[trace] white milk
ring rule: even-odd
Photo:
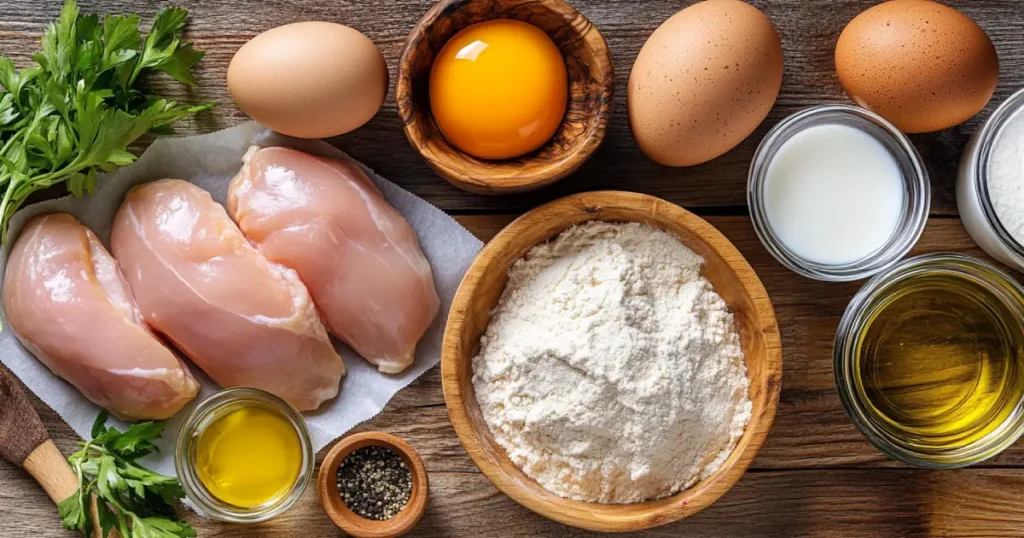
[[[841,265],[861,260],[887,243],[896,228],[901,215],[905,194],[905,188],[898,162],[883,144],[870,135],[856,128],[837,123],[810,127],[797,133],[783,143],[769,164],[765,182],[765,210],[768,222],[775,235],[793,254],[812,262],[828,265]]]

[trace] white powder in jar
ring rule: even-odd
[[[533,248],[510,269],[508,282],[482,339],[480,354],[473,359],[473,383],[482,414],[493,435],[516,465],[548,490],[565,498],[604,503],[629,503],[668,496],[686,488],[717,470],[730,454],[750,419],[751,407],[741,342],[726,304],[700,272],[703,260],[671,234],[644,225],[591,222],[565,231],[554,240]]]
[[[1018,243],[1024,244],[1024,109],[1020,109],[1008,118],[1002,126],[992,146],[988,164],[988,192],[994,210],[998,219],[1003,226]]]

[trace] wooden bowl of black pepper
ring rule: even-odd
[[[554,183],[577,170],[601,146],[612,113],[614,77],[610,51],[600,31],[582,14],[564,0],[440,0],[428,11],[410,33],[401,56],[396,87],[396,100],[406,136],[430,167],[456,187],[481,194],[501,194],[528,191]],[[502,160],[486,160],[475,157],[457,148],[446,139],[431,114],[429,91],[431,70],[435,59],[449,39],[465,27],[493,19],[513,19],[530,23],[548,34],[562,53],[568,76],[568,100],[566,112],[554,136],[538,149],[518,157]]]
[[[337,442],[323,460],[318,477],[318,492],[322,505],[330,518],[344,532],[357,538],[388,538],[401,536],[413,528],[423,515],[429,496],[429,484],[424,464],[414,449],[401,438],[382,432],[365,432],[346,437]],[[380,492],[372,496],[365,485],[377,480],[383,481],[395,493],[409,488],[408,501],[401,502],[402,495],[387,495],[380,500]],[[395,460],[389,455],[389,451],[398,456]],[[348,461],[350,456],[361,461]],[[383,501],[381,505],[375,504],[379,500]]]

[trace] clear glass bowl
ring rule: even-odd
[[[994,144],[1007,121],[1019,113],[1024,115],[1024,89],[1018,91],[1001,104],[971,138],[962,154],[956,187],[957,203],[962,222],[974,241],[992,257],[1020,271],[1024,271],[1024,246],[1013,237],[999,220],[994,209],[988,188],[989,174],[989,161]]]
[[[858,351],[865,328],[901,289],[900,283],[922,276],[948,275],[967,279],[993,296],[1015,319],[1004,320],[1010,331],[1024,331],[1024,288],[1008,274],[984,261],[957,253],[936,253],[911,258],[872,277],[853,297],[840,321],[834,344],[834,369],[839,395],[847,415],[872,444],[889,457],[913,465],[930,468],[952,468],[968,466],[992,457],[1011,445],[1024,433],[1024,400],[1018,402],[1001,424],[976,441],[958,448],[942,449],[901,439],[882,424],[882,419],[870,411],[870,405],[855,373],[859,365]]]
[[[255,523],[268,520],[286,511],[300,498],[314,474],[315,455],[309,434],[301,414],[285,401],[267,392],[255,388],[239,387],[222,390],[199,404],[185,420],[179,432],[175,456],[176,471],[187,496],[203,514],[215,519],[236,523]],[[255,507],[239,507],[224,502],[212,495],[201,481],[196,468],[198,439],[203,431],[221,417],[240,408],[249,408],[258,406],[278,414],[290,422],[299,437],[302,453],[300,472],[288,493]]]
[[[769,132],[756,150],[748,175],[747,199],[754,228],[764,246],[783,265],[802,276],[825,281],[850,281],[868,277],[893,265],[906,255],[917,241],[926,224],[930,206],[930,185],[927,173],[919,155],[907,137],[880,116],[858,107],[837,104],[810,107],[795,113],[782,120]],[[905,185],[905,196],[900,220],[886,243],[864,258],[848,264],[831,265],[814,262],[792,252],[774,232],[768,219],[765,206],[767,173],[772,160],[784,143],[801,130],[824,124],[839,124],[854,127],[872,136],[884,145],[895,158],[900,168]]]

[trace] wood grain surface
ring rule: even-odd
[[[936,471],[913,469],[891,461],[874,449],[846,418],[837,395],[832,372],[832,340],[838,320],[859,283],[829,284],[799,278],[775,262],[756,239],[744,207],[746,170],[757,142],[780,118],[806,105],[848,101],[835,78],[832,51],[843,25],[875,0],[754,0],[776,24],[783,41],[786,69],[780,99],[764,124],[734,151],[703,166],[681,169],[662,168],[641,155],[628,132],[624,99],[617,100],[603,148],[577,173],[551,187],[533,193],[501,197],[474,195],[455,188],[435,175],[405,140],[392,92],[380,113],[365,127],[331,141],[397,183],[453,214],[482,239],[487,239],[524,210],[568,193],[600,189],[634,190],[660,196],[703,215],[739,248],[762,280],[774,304],[781,331],[785,368],[778,412],[766,442],[743,479],[715,504],[692,518],[647,532],[643,536],[764,537],[816,536],[915,537],[1024,536],[1024,444],[1019,443],[992,460],[966,470]],[[188,35],[207,53],[198,70],[199,88],[188,92],[164,80],[153,81],[162,91],[184,99],[217,101],[223,105],[179,129],[180,134],[204,132],[240,123],[246,117],[230,104],[223,77],[233,52],[255,34],[283,23],[305,20],[326,20],[348,24],[368,34],[383,50],[394,81],[405,36],[433,3],[428,0],[262,0],[204,0],[140,2],[132,0],[79,0],[84,11],[137,12],[148,22],[161,6],[184,5],[192,14]],[[354,431],[383,430],[407,439],[422,456],[430,475],[431,499],[425,515],[410,536],[578,537],[592,535],[536,516],[500,493],[477,469],[459,443],[445,410],[439,370],[435,368],[394,397],[383,413]],[[930,169],[933,187],[933,217],[914,253],[950,250],[981,256],[955,216],[955,167],[967,138],[998,103],[1024,84],[1024,4],[1019,0],[947,0],[980,23],[995,43],[1001,62],[1000,85],[985,111],[966,124],[946,131],[911,137]],[[690,0],[576,0],[570,2],[598,27],[612,49],[617,95],[623,96],[631,64],[648,34]],[[0,535],[12,538],[67,537],[48,497],[23,470],[0,462]],[[276,521],[252,527],[230,526],[188,516],[202,536],[315,538],[341,536],[320,507],[312,487],[295,509]],[[26,66],[44,27],[56,16],[62,0],[0,0],[0,53]],[[32,402],[62,453],[72,453],[77,436],[55,413],[32,395]]]
[[[448,211],[524,211],[542,202],[573,192],[602,189],[636,190],[656,195],[689,208],[708,207],[732,213],[743,211],[747,167],[759,140],[782,117],[808,105],[850,101],[842,91],[834,71],[833,47],[845,23],[877,0],[752,0],[772,19],[782,39],[785,65],[783,85],[778,101],[765,122],[735,150],[705,165],[680,169],[660,167],[642,155],[631,138],[626,119],[626,84],[632,63],[645,40],[659,24],[691,0],[578,0],[570,2],[600,29],[612,52],[617,99],[606,139],[599,152],[574,175],[546,189],[534,193],[497,197],[468,194],[439,179],[404,138],[392,88],[381,112],[363,128],[333,140],[353,156],[395,182]],[[198,89],[184,92],[175,82],[156,81],[162,92],[184,98],[212,100],[224,105],[178,130],[185,135],[234,125],[246,118],[231,103],[224,81],[227,65],[237,48],[258,33],[284,23],[306,20],[326,20],[350,25],[369,35],[384,53],[392,81],[396,80],[398,61],[407,34],[434,3],[429,0],[164,0],[141,2],[133,0],[79,0],[84,11],[141,13],[143,21],[149,21],[161,6],[182,5],[191,11],[188,35],[207,55],[197,68]],[[977,118],[949,130],[911,137],[928,165],[933,183],[933,209],[936,214],[955,214],[954,173],[963,146],[984,117],[1013,91],[1024,86],[1024,8],[1019,0],[946,0],[981,24],[996,45],[1001,65],[1000,84],[992,101]],[[62,0],[0,0],[0,52],[26,66],[39,45],[39,34],[58,13]]]

